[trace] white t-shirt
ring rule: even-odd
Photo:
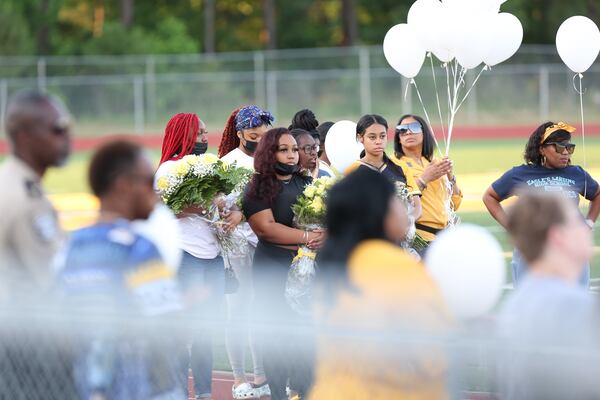
[[[236,148],[221,158],[222,160],[231,164],[235,162],[237,167],[242,167],[250,169],[254,171],[254,158],[248,155],[238,148]],[[257,245],[258,239],[256,235],[252,230],[250,226],[247,222],[244,222],[239,225],[237,229],[250,244],[255,247]]]
[[[248,155],[238,148],[236,148],[222,157],[221,159],[226,162],[231,164],[235,162],[237,167],[241,167],[249,169],[254,170],[254,158]]]
[[[217,241],[207,222],[203,221],[199,216],[189,216],[178,219],[181,237],[181,248],[188,253],[200,259],[213,259],[219,255],[220,251]],[[162,176],[167,174],[171,164],[175,161],[165,161],[158,169],[155,175],[155,191],[156,189],[156,181]]]

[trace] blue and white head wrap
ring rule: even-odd
[[[236,130],[241,131],[247,129],[255,128],[264,125],[270,125],[274,120],[273,116],[269,111],[261,110],[258,106],[252,105],[241,108],[237,114],[236,119]]]

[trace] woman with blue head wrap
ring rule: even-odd
[[[243,222],[237,227],[238,239],[247,242],[248,254],[243,257],[227,257],[225,261],[235,272],[240,284],[236,293],[226,295],[228,310],[228,322],[226,332],[226,344],[230,362],[234,377],[234,384],[232,388],[233,399],[259,398],[270,395],[269,387],[266,380],[262,359],[262,354],[253,336],[249,334],[248,322],[253,295],[253,281],[252,266],[254,254],[258,239],[247,222]],[[218,153],[223,160],[231,164],[235,162],[237,166],[254,170],[254,163],[253,154],[262,137],[267,131],[274,119],[271,113],[253,105],[234,110],[228,120],[224,130]],[[249,342],[253,361],[254,383],[247,382],[245,371],[245,350]],[[246,246],[246,242],[239,245]]]

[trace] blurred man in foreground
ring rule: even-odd
[[[50,264],[63,239],[55,210],[42,189],[41,181],[48,168],[63,165],[66,161],[70,151],[70,117],[63,105],[54,97],[36,92],[22,92],[12,98],[7,108],[6,119],[6,130],[11,148],[11,153],[0,166],[0,186],[2,190],[0,197],[0,207],[2,214],[0,225],[0,294],[0,300],[7,295],[27,298],[47,287],[51,280]]]
[[[597,384],[598,362],[598,347],[593,337],[597,308],[588,291],[577,284],[578,279],[592,255],[592,233],[574,205],[562,197],[545,193],[528,192],[521,195],[508,214],[508,230],[516,247],[527,261],[528,273],[517,289],[509,296],[499,316],[498,333],[500,337],[498,387],[501,399],[583,399],[600,397],[600,388]]]
[[[59,291],[65,311],[72,316],[81,338],[74,366],[74,376],[81,398],[109,399],[114,400],[184,399],[183,386],[176,381],[174,357],[166,346],[173,341],[173,325],[156,317],[167,318],[182,307],[175,279],[175,272],[165,265],[156,246],[133,229],[132,221],[148,218],[158,200],[153,189],[154,169],[139,145],[128,141],[116,140],[106,144],[93,155],[89,170],[89,181],[92,191],[100,200],[99,220],[95,224],[74,232],[58,267]],[[158,329],[166,326],[170,329],[168,333]]]

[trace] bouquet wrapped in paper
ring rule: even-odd
[[[402,201],[406,208],[409,222],[409,226],[407,232],[405,240],[401,244],[402,247],[419,259],[420,259],[419,252],[423,250],[427,247],[427,243],[416,231],[413,200],[408,187],[403,182],[395,181],[396,191],[396,196]]]
[[[214,154],[207,153],[200,155],[188,155],[179,160],[173,162],[168,172],[157,180],[157,189],[163,201],[176,215],[189,207],[197,207],[205,210],[204,214],[193,216],[208,222],[216,236],[220,247],[225,256],[240,249],[235,240],[235,233],[226,233],[224,228],[225,222],[220,216],[232,207],[237,202],[252,174],[251,169],[239,168],[234,164],[229,164],[221,160]]]
[[[301,245],[291,264],[286,284],[285,293],[286,300],[293,310],[300,314],[310,314],[314,279],[316,272],[316,252],[307,246]],[[325,202],[328,190],[334,185],[336,179],[328,177],[320,177],[307,186],[292,207],[294,214],[294,222],[299,229],[310,231],[323,227],[326,210]]]

